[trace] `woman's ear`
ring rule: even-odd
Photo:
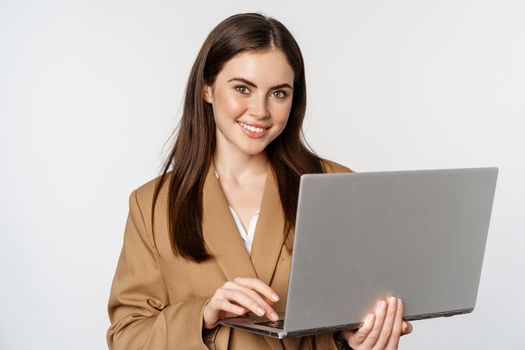
[[[205,101],[211,104],[213,103],[213,89],[209,85],[205,84],[204,85],[203,97]]]

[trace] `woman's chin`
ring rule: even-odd
[[[245,152],[246,155],[254,157],[252,156],[259,156],[265,153],[265,150],[263,149],[261,150],[255,151]]]
[[[263,154],[265,151],[265,147],[266,145],[262,146],[254,147],[247,147],[241,148],[241,151],[247,155],[250,156],[257,156]]]

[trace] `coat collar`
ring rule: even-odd
[[[277,180],[270,164],[268,162],[268,174],[266,178],[259,215],[252,244],[251,257],[248,253],[229,209],[229,205],[219,182],[215,175],[215,168],[211,163],[206,176],[203,191],[203,234],[207,247],[216,258],[217,262],[229,281],[237,277],[246,277],[257,278],[270,286],[283,243],[284,217],[280,199]]]

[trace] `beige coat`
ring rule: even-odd
[[[151,206],[155,180],[148,182],[132,192],[129,198],[129,213],[125,228],[123,245],[111,290],[108,308],[111,324],[107,333],[107,341],[110,349],[121,350],[148,349],[156,350],[189,349],[245,350],[250,349],[337,349],[330,332],[307,337],[279,340],[221,326],[212,331],[203,339],[202,312],[206,303],[220,286],[236,277],[247,277],[258,278],[272,287],[282,299],[273,306],[277,312],[285,311],[291,256],[283,242],[284,220],[276,179],[270,165],[250,256],[247,251],[230,212],[226,198],[211,166],[206,177],[203,192],[203,233],[207,248],[217,258],[203,263],[195,263],[176,256],[171,251],[168,228],[166,203],[167,197],[167,186],[163,186],[156,205],[155,218],[155,236],[151,235]],[[349,168],[331,161],[324,161],[328,172],[351,172]]]

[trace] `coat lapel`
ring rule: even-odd
[[[203,235],[208,248],[215,257],[217,262],[223,271],[227,279],[231,280],[236,277],[248,277],[257,278],[270,285],[283,243],[284,219],[276,177],[270,164],[268,164],[268,171],[264,188],[259,215],[252,244],[251,257],[247,252],[234,220],[229,209],[229,205],[219,182],[215,175],[215,169],[212,163],[208,170],[203,190]]]
[[[258,219],[255,230],[251,253],[251,260],[259,279],[270,286],[283,243],[284,220],[277,180],[269,162],[268,164],[268,170]]]
[[[245,277],[258,278],[230,211],[228,203],[217,178],[216,179],[214,166],[210,164],[205,181],[203,191],[203,219],[202,223],[204,239],[209,250],[215,257],[217,262],[224,273],[227,280],[232,280],[236,277]]]

